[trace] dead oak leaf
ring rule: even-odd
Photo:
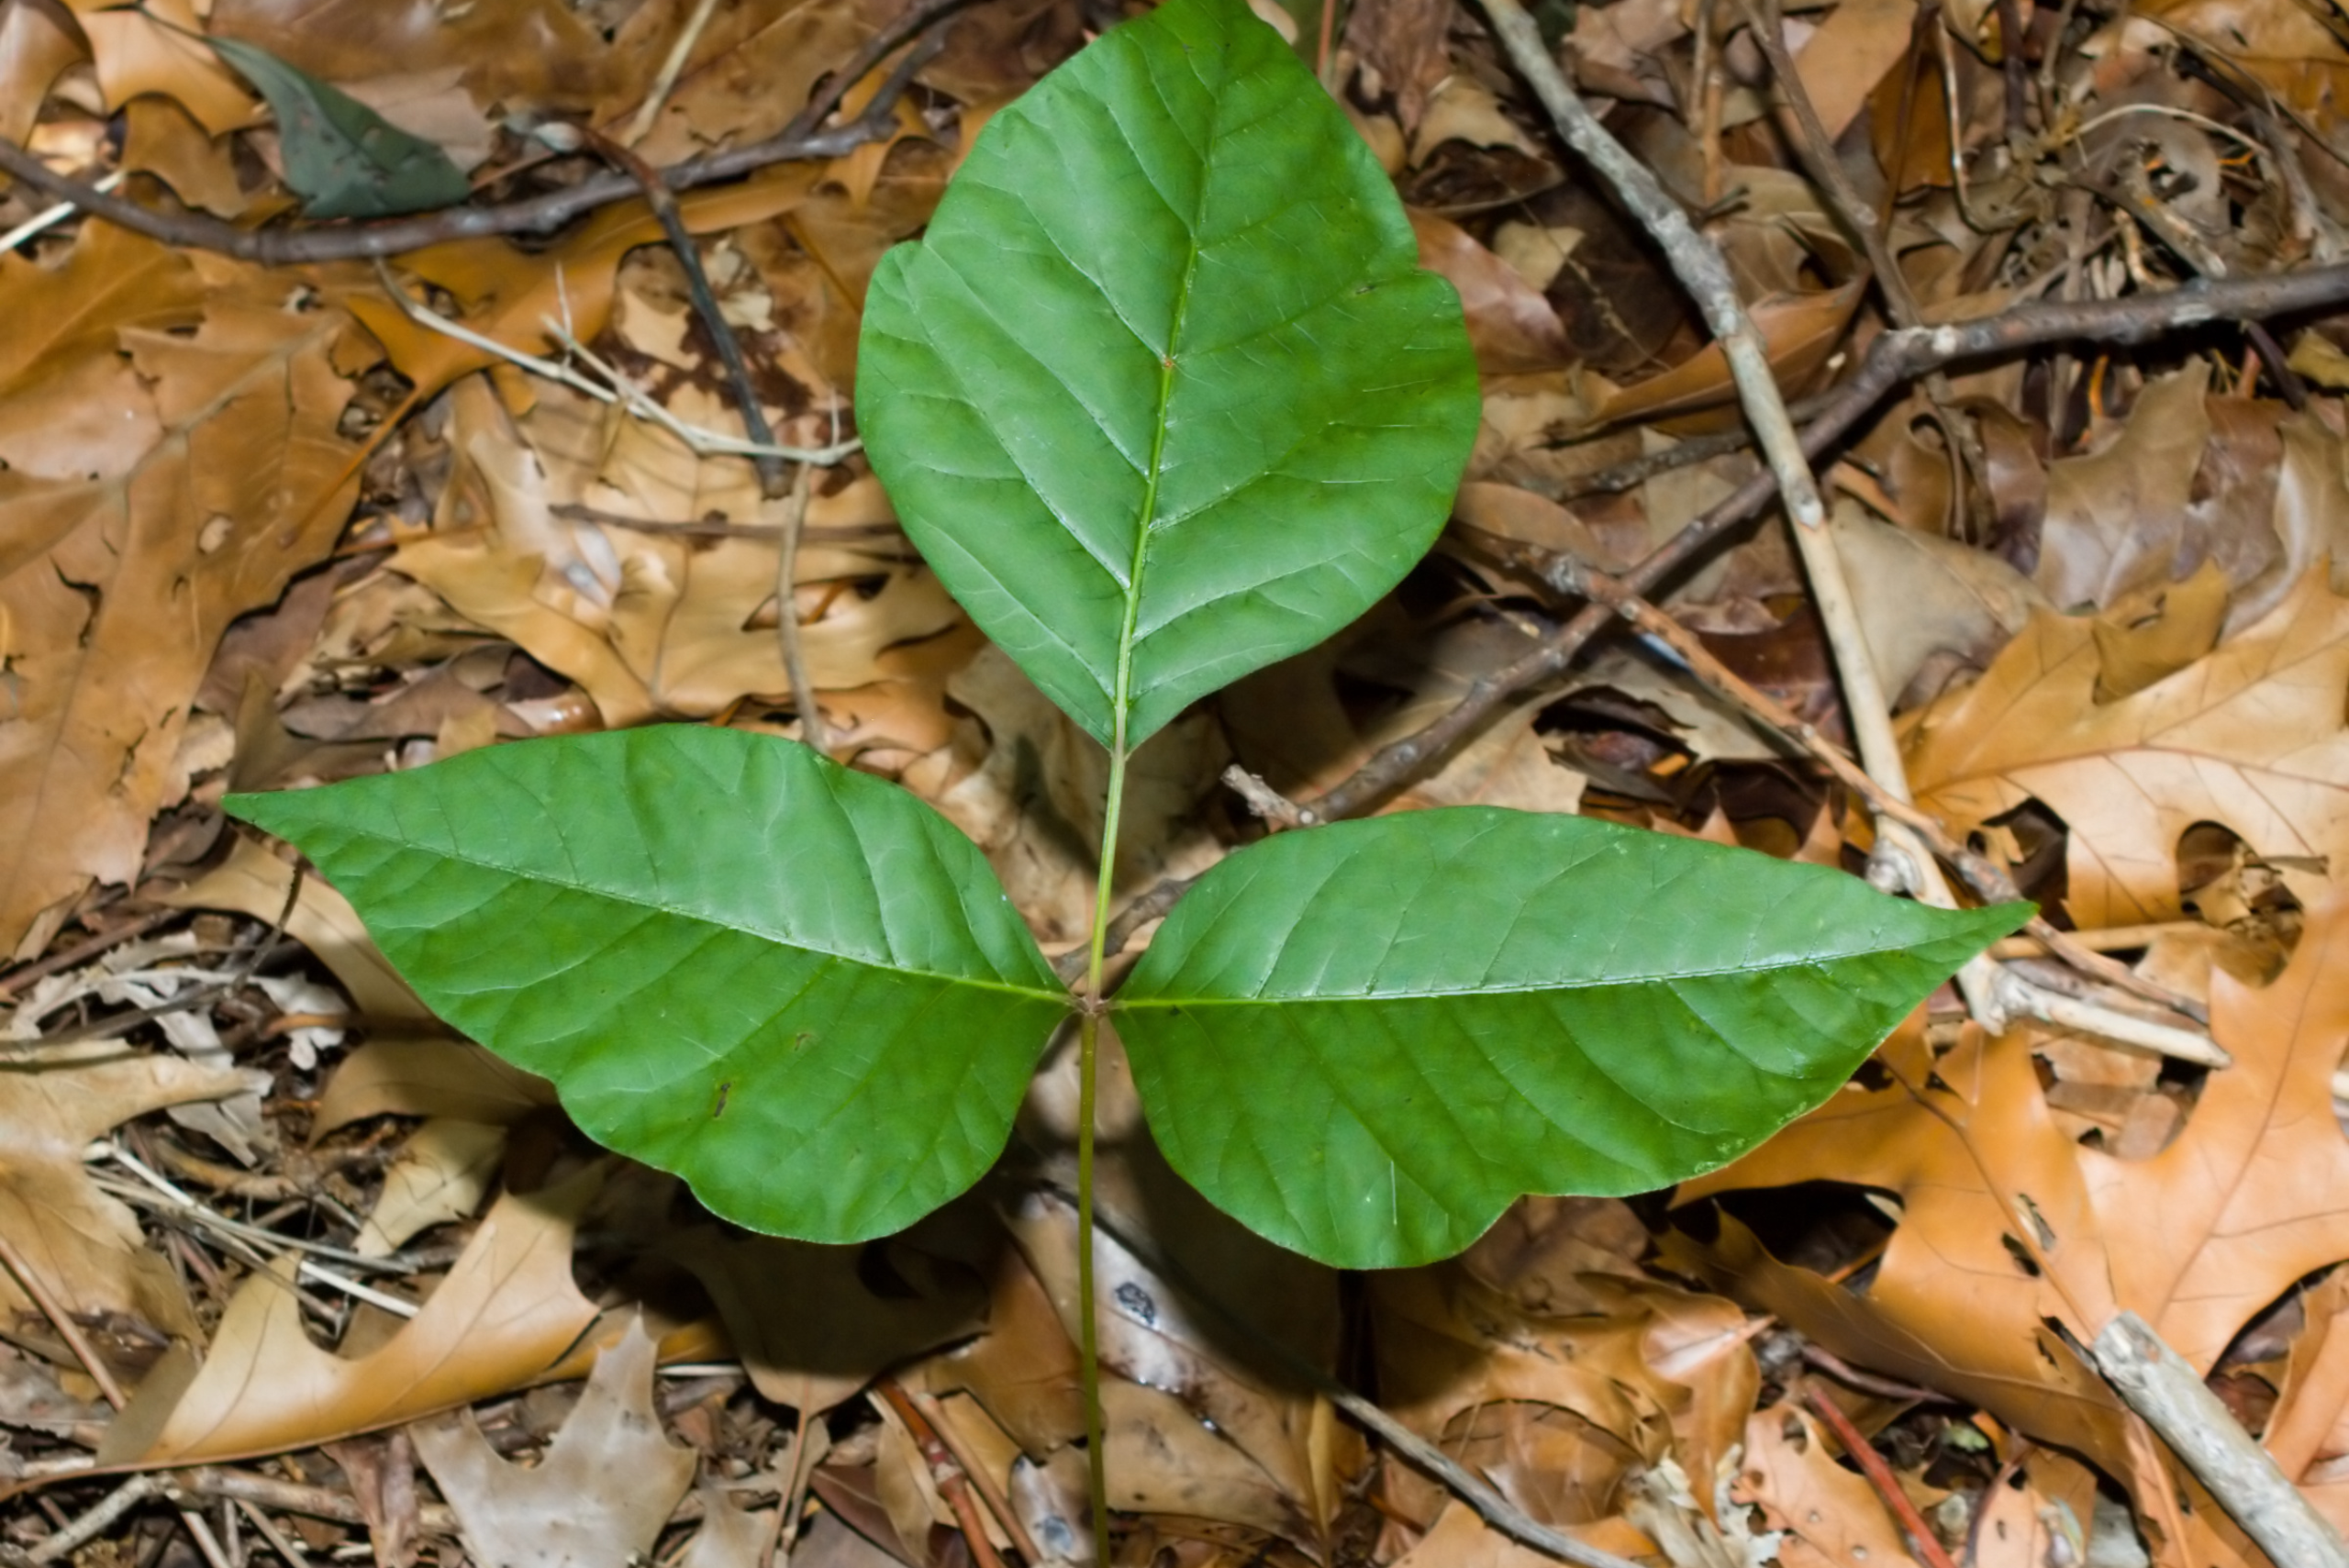
[[[2349,895],[2337,895],[2315,909],[2293,962],[2265,990],[2213,975],[2212,1032],[2236,1061],[2211,1075],[2186,1129],[2154,1158],[2127,1162],[2069,1140],[2047,1106],[2033,1066],[2034,1034],[1969,1039],[1937,1062],[1912,1033],[1880,1054],[1898,1080],[1883,1089],[1850,1088],[1741,1162],[1684,1188],[1682,1196],[1828,1179],[1896,1195],[1904,1213],[1864,1298],[1769,1259],[1742,1229],[1703,1255],[1682,1237],[1673,1249],[1727,1286],[1742,1275],[1763,1287],[1749,1294],[1843,1354],[1966,1397],[2032,1436],[2085,1452],[2116,1475],[2140,1469],[2110,1397],[2044,1328],[2053,1318],[2087,1340],[2120,1309],[2135,1310],[2196,1367],[2208,1371],[2243,1323],[2302,1276],[2349,1256],[2349,1142],[2332,1118],[2330,1082],[2349,1029]]]
[[[18,1054],[0,1073],[0,1229],[68,1311],[78,1316],[125,1313],[173,1333],[191,1332],[195,1325],[184,1291],[161,1258],[146,1248],[134,1213],[90,1183],[83,1155],[91,1142],[121,1123],[164,1107],[227,1097],[248,1091],[243,1076],[232,1070],[204,1066],[178,1056],[138,1054],[117,1041],[93,1040]],[[0,1317],[32,1311],[33,1306],[12,1277],[0,1271]]]
[[[696,1454],[665,1437],[651,1397],[658,1347],[639,1320],[598,1357],[584,1390],[536,1467],[527,1469],[502,1457],[488,1443],[468,1412],[413,1429],[417,1452],[456,1514],[464,1542],[476,1560],[506,1568],[623,1568],[643,1561],[694,1479]]]
[[[607,1167],[599,1165],[535,1195],[503,1196],[489,1211],[440,1284],[413,1318],[387,1341],[362,1358],[341,1357],[313,1343],[303,1325],[289,1260],[267,1275],[249,1278],[231,1298],[200,1366],[178,1351],[160,1362],[110,1429],[96,1458],[102,1467],[145,1469],[209,1462],[302,1448],[406,1422],[511,1391],[548,1375],[597,1318],[596,1307],[579,1293],[571,1273],[572,1242],[579,1217],[602,1184]]]
[[[1910,776],[1920,804],[1962,834],[2034,797],[2068,825],[2069,910],[2082,929],[2176,918],[2180,912],[2176,847],[2184,829],[2199,820],[2222,823],[2269,861],[2327,858],[2349,851],[2349,730],[2343,730],[2343,693],[2349,689],[2349,599],[2332,594],[2321,569],[2307,574],[2267,617],[2189,666],[2127,697],[2099,706],[2093,696],[2102,665],[2093,620],[2043,612],[1999,654],[1978,683],[1926,708],[1905,738]]]
[[[41,917],[95,880],[124,883],[137,874],[150,817],[186,785],[177,756],[189,709],[224,629],[239,614],[275,600],[293,574],[330,550],[356,485],[359,447],[338,430],[352,389],[334,363],[349,318],[330,302],[288,303],[284,279],[218,262],[194,336],[155,330],[151,310],[96,275],[86,284],[115,324],[106,331],[96,313],[73,335],[72,352],[102,370],[125,351],[136,374],[69,384],[125,394],[153,435],[141,450],[94,475],[0,473],[0,952],[46,934]],[[0,428],[19,399],[49,404],[57,377],[0,390]],[[13,274],[0,273],[0,302]]]

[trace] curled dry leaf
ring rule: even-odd
[[[244,1284],[232,1296],[200,1367],[183,1351],[166,1354],[109,1429],[98,1456],[100,1465],[144,1469],[208,1462],[295,1449],[391,1426],[512,1391],[545,1375],[596,1319],[596,1307],[580,1294],[571,1276],[572,1237],[580,1216],[605,1179],[599,1165],[534,1195],[503,1196],[485,1216],[450,1272],[413,1319],[368,1356],[349,1360],[313,1344],[303,1325],[290,1259]]]
[[[292,576],[330,550],[355,490],[359,448],[338,430],[352,388],[337,368],[349,322],[331,293],[308,295],[306,309],[286,309],[284,278],[220,261],[202,272],[156,246],[95,226],[62,268],[48,273],[15,255],[0,259],[0,296],[10,315],[49,322],[24,350],[0,350],[0,951],[17,946],[46,911],[96,880],[127,883],[138,873],[150,817],[187,786],[178,755],[189,708],[222,634],[234,617],[275,600]],[[193,336],[162,329],[194,322]]]
[[[527,1468],[501,1457],[484,1440],[469,1411],[412,1429],[417,1451],[454,1512],[465,1544],[477,1561],[505,1568],[626,1568],[643,1560],[692,1484],[697,1461],[693,1449],[668,1440],[651,1401],[657,1345],[638,1319],[598,1356],[584,1390],[536,1467]]]
[[[507,638],[587,690],[607,726],[623,727],[661,714],[712,717],[751,694],[783,695],[791,689],[773,621],[761,615],[775,599],[779,543],[767,538],[698,540],[560,517],[558,506],[618,501],[626,512],[665,502],[676,516],[702,516],[717,500],[740,517],[778,522],[777,504],[761,504],[746,461],[694,459],[673,437],[558,387],[518,421],[506,410],[484,377],[457,386],[450,439],[460,459],[431,532],[404,543],[392,567],[427,584],[468,619]],[[801,644],[818,689],[859,687],[875,680],[885,650],[937,634],[960,617],[935,579],[883,541],[884,554],[837,548],[807,551],[800,562],[802,583],[829,583],[824,613],[802,625]],[[878,493],[869,488],[809,510],[818,529],[843,513],[869,521]],[[680,487],[677,469],[695,478]]]
[[[2052,1117],[2035,1071],[2031,1031],[1987,1040],[1976,1033],[1936,1062],[1913,1029],[1897,1036],[1877,1058],[1896,1080],[1882,1089],[1851,1087],[1743,1160],[1683,1188],[1682,1196],[1822,1179],[1863,1184],[1898,1196],[1903,1215],[1864,1298],[1772,1259],[1732,1220],[1709,1250],[1673,1236],[1667,1252],[1854,1362],[1963,1396],[2034,1438],[2083,1452],[2114,1476],[2142,1474],[2113,1396],[2044,1326],[2059,1320],[2086,1341],[2121,1309],[2135,1310],[2198,1369],[2208,1371],[2244,1323],[2304,1275],[2349,1256],[2349,1142],[2333,1120],[2330,1083],[2349,1029],[2349,901],[2336,895],[2314,910],[2292,963],[2265,990],[2212,975],[2212,1029],[2235,1063],[2211,1074],[2186,1127],[2158,1155],[2129,1162],[2073,1141]]]
[[[2212,430],[2204,405],[2210,362],[2198,358],[2185,369],[2146,385],[2117,439],[2099,452],[2051,462],[2036,580],[2050,602],[2061,608],[2110,605],[2131,591],[2168,581],[2183,539],[2192,484]]]
[[[2185,828],[2202,820],[2224,825],[2271,862],[2310,858],[2349,866],[2349,744],[2340,694],[2349,686],[2349,600],[2332,594],[2321,572],[2311,572],[2269,616],[2190,666],[2128,697],[2099,705],[2094,695],[2102,666],[2093,622],[2042,612],[1998,657],[1976,684],[1938,701],[1918,717],[1905,738],[1910,779],[1920,804],[1963,835],[2031,797],[2041,801],[2068,826],[2068,910],[2082,929],[2177,918],[2180,912],[2176,846]],[[2286,871],[2304,902],[2321,895],[2321,879]]]
[[[1881,523],[1849,500],[1838,500],[1831,520],[1859,609],[1862,626],[1886,691],[1898,697],[1928,666],[1980,668],[2026,624],[2032,612],[2047,602],[2030,580],[1997,556],[1937,535]]]

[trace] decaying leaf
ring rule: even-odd
[[[49,933],[40,917],[95,880],[125,883],[136,875],[149,818],[186,787],[177,755],[191,704],[223,630],[237,615],[276,599],[294,573],[323,558],[340,531],[356,483],[360,450],[339,428],[353,388],[340,372],[350,318],[315,285],[290,302],[283,279],[222,263],[211,282],[147,241],[93,239],[43,285],[26,290],[21,258],[0,258],[0,292],[16,300],[54,295],[54,325],[31,346],[39,357],[0,364],[0,950]],[[193,336],[159,328],[195,321]]]
[[[2333,595],[2321,573],[2310,573],[2268,617],[2185,669],[2126,697],[2099,705],[2094,695],[2102,666],[2093,621],[2042,612],[1998,656],[1976,684],[1944,697],[1920,715],[1905,738],[1910,778],[1921,803],[1963,834],[2032,797],[2041,801],[2069,828],[2067,907],[2077,925],[2094,927],[2173,918],[2180,912],[2176,846],[2185,828],[2201,820],[2225,825],[2269,862],[2349,865],[2349,746],[2341,695],[2349,685],[2349,600]],[[2304,901],[2321,893],[2321,878],[2287,871]]]
[[[1783,1568],[1915,1568],[1916,1561],[1882,1502],[1864,1478],[1836,1462],[1827,1451],[1820,1429],[1806,1412],[1783,1405],[1755,1411],[1748,1423],[1744,1466],[1736,1487],[1739,1500],[1759,1505],[1770,1528],[1786,1532],[1776,1557]]]
[[[290,1261],[248,1281],[233,1296],[199,1366],[182,1351],[165,1356],[108,1431],[98,1462],[141,1468],[189,1464],[289,1450],[402,1423],[524,1386],[554,1368],[598,1315],[573,1282],[570,1265],[573,1227],[605,1176],[598,1166],[537,1194],[504,1196],[485,1216],[445,1280],[392,1340],[359,1360],[345,1359],[313,1343],[304,1328]]]
[[[1684,1188],[1682,1196],[1822,1179],[1861,1184],[1898,1196],[1903,1218],[1864,1298],[1772,1259],[1731,1219],[1710,1250],[1677,1238],[1672,1251],[1850,1360],[1962,1395],[2026,1433],[2088,1455],[2114,1476],[2137,1473],[2131,1436],[2110,1395],[2045,1326],[2058,1320],[2086,1341],[2119,1309],[2135,1310],[2196,1367],[2208,1370],[2246,1321],[2304,1274],[2349,1256],[2349,1146],[2331,1117],[2331,1082],[2349,1025],[2349,907],[2336,895],[2316,908],[2292,964],[2265,990],[2213,975],[2212,1032],[2236,1062],[2211,1075],[2184,1129],[2157,1155],[2130,1162],[2073,1141],[2053,1118],[2033,1066],[2034,1035],[2026,1029],[1990,1041],[1975,1033],[1937,1062],[1914,1030],[1898,1036],[1878,1056],[1894,1081],[1881,1089],[1853,1086],[1742,1161]]]
[[[0,1078],[0,1229],[24,1256],[49,1292],[76,1315],[124,1314],[170,1333],[189,1333],[195,1322],[184,1288],[166,1262],[145,1246],[133,1212],[93,1185],[83,1164],[89,1145],[121,1123],[161,1107],[218,1100],[250,1092],[242,1073],[169,1055],[129,1051],[115,1041],[93,1040],[64,1046],[20,1046]],[[30,1313],[37,1309],[13,1275],[0,1270],[0,1314]]]
[[[582,1396],[537,1466],[527,1469],[500,1456],[484,1440],[468,1413],[413,1428],[417,1451],[456,1514],[467,1547],[478,1561],[506,1568],[629,1568],[649,1551],[694,1479],[696,1452],[668,1440],[651,1401],[657,1343],[638,1320],[599,1355]]]

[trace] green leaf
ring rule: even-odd
[[[1480,417],[1475,364],[1451,286],[1417,268],[1415,241],[1391,185],[1342,114],[1278,38],[1238,0],[1172,0],[1102,38],[988,123],[940,206],[924,240],[885,256],[865,306],[857,389],[860,432],[911,538],[974,620],[1078,723],[1107,744],[1131,750],[1200,695],[1322,639],[1371,606],[1425,551],[1444,520]]]
[[[262,48],[232,39],[206,36],[203,40],[263,95],[276,118],[287,183],[303,198],[305,215],[312,218],[373,217],[439,208],[462,202],[470,195],[470,181],[438,145],[395,127],[372,109],[332,85],[292,66]]]
[[[912,795],[831,762],[796,742],[718,728],[667,727],[481,750],[430,767],[302,792],[229,797],[232,813],[297,843],[353,903],[388,957],[442,1018],[517,1065],[553,1080],[575,1121],[601,1143],[686,1179],[709,1208],[749,1228],[813,1240],[848,1242],[902,1228],[968,1186],[998,1156],[1042,1045],[1070,1003],[975,846]]]
[[[1728,1162],[1833,1092],[1889,1029],[1974,952],[2028,917],[2020,903],[1955,914],[1884,896],[1845,874],[1585,818],[1464,806],[1284,834],[1221,861],[1177,906],[1118,998],[1117,1020],[1155,1139],[1176,1169],[1218,1205],[1272,1240],[1339,1267],[1406,1266],[1460,1251],[1522,1193],[1620,1194],[1656,1189]]]

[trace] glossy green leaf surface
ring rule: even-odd
[[[1726,1162],[1833,1092],[1890,1029],[1977,950],[2027,918],[2027,905],[1952,913],[1884,896],[1849,875],[1586,818],[1464,806],[1284,834],[1224,859],[1179,903],[1118,998],[1117,1018],[1153,1135],[1175,1168],[1215,1203],[1272,1240],[1335,1265],[1369,1268],[1419,1263],[1462,1251],[1522,1193],[1620,1194],[1655,1189]]]
[[[305,215],[312,218],[373,217],[440,208],[466,201],[471,183],[440,146],[393,125],[375,111],[326,82],[295,68],[262,48],[230,38],[208,36],[203,40],[263,95],[276,118],[287,183],[303,198]]]
[[[483,749],[430,767],[306,791],[230,797],[231,812],[298,844],[356,906],[385,954],[442,1018],[517,1065],[553,1080],[576,1122],[601,1143],[685,1178],[711,1209],[749,1228],[815,1240],[847,1242],[900,1229],[967,1187],[1000,1153],[1037,1058],[1069,1001],[978,850],[934,811],[895,785],[845,770],[793,741],[718,728],[669,727]]]
[[[988,123],[921,240],[890,251],[874,276],[863,319],[856,394],[860,433],[909,534],[954,596],[1053,700],[1105,744],[1137,745],[1200,695],[1321,639],[1370,606],[1427,550],[1443,522],[1479,421],[1479,388],[1457,300],[1447,283],[1418,269],[1416,242],[1388,178],[1312,75],[1241,0],[1170,0],[1152,13],[1112,30]]]

